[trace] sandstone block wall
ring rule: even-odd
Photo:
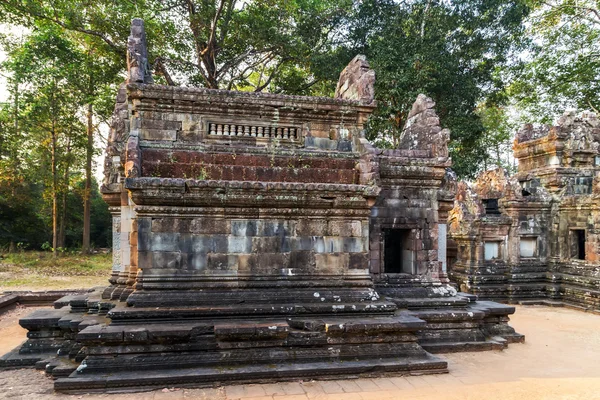
[[[598,194],[600,123],[594,114],[586,113],[579,116],[569,111],[559,119],[557,126],[534,127],[528,124],[518,132],[514,147],[515,155],[519,161],[519,172],[510,178],[502,171],[485,172],[478,180],[472,194],[466,187],[462,196],[458,196],[451,217],[451,236],[458,250],[457,262],[452,267],[451,277],[463,289],[484,297],[514,302],[531,299],[550,299],[596,309],[600,308],[600,252],[598,230]],[[483,259],[481,245],[490,229],[498,229],[502,220],[510,227],[507,232],[497,232],[497,237],[506,240],[507,250],[501,261],[492,263]],[[485,199],[499,199],[499,215],[485,215]],[[533,247],[533,255],[522,253],[521,242]],[[461,252],[462,246],[477,249],[471,252]]]

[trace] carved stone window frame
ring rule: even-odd
[[[538,235],[521,235],[519,238],[519,245],[518,249],[519,253],[519,259],[522,260],[534,260],[539,259],[540,255],[540,239]],[[535,241],[535,247],[532,256],[523,256],[522,253],[521,244],[523,240],[531,241]]]
[[[488,238],[484,238],[482,242],[482,259],[484,263],[490,263],[505,262],[506,258],[506,238],[494,237],[490,237]],[[491,259],[486,258],[486,243],[497,243],[498,245],[497,251],[498,257],[496,258],[489,258]]]

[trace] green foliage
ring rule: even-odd
[[[510,119],[505,107],[480,105],[477,111],[477,113],[485,130],[486,134],[482,141],[484,145],[488,150],[484,159],[484,170],[488,169],[488,164],[494,164],[505,169],[511,174],[517,172],[514,163],[514,158],[512,154],[512,143],[513,133],[517,130],[517,126]]]
[[[105,102],[102,95],[112,83],[106,74],[111,72],[100,60],[97,65],[92,59],[93,53],[73,41],[65,31],[53,25],[41,24],[22,42],[11,42],[9,37],[4,39],[4,47],[8,52],[8,58],[1,66],[9,78],[11,102],[0,110],[0,127],[4,127],[0,133],[0,194],[0,201],[7,204],[2,213],[0,225],[5,227],[0,234],[0,245],[21,242],[31,244],[34,249],[48,239],[48,229],[55,224],[58,233],[58,223],[64,226],[73,213],[67,211],[68,197],[72,197],[73,184],[83,165],[87,146],[86,128],[82,121],[82,109],[85,104]],[[100,235],[99,245],[107,245],[106,235]],[[70,245],[79,245],[82,241],[69,238]],[[53,211],[58,214],[55,223],[52,217]],[[100,79],[100,83],[96,85],[94,79]]]
[[[567,109],[571,108],[599,110],[600,106],[600,2],[592,0],[556,0],[546,1],[532,0],[535,11],[529,21],[528,35],[532,38],[532,45],[528,57],[528,62],[512,70],[513,80],[509,93],[528,121],[550,123]]]
[[[73,33],[84,34],[107,59],[119,60],[122,67],[130,20],[136,16],[145,20],[150,53],[150,60],[160,81],[168,83],[175,82],[186,85],[261,91],[304,93],[315,84],[317,90],[331,92],[335,81],[326,67],[331,59],[332,50],[341,38],[344,22],[352,7],[352,0],[255,0],[251,1],[229,0],[208,1],[200,0],[139,0],[132,2],[117,2],[110,0],[101,0],[91,3],[84,0],[2,0],[0,10],[20,23],[37,26],[51,23]]]
[[[497,69],[507,63],[509,55],[519,47],[523,19],[527,14],[528,8],[522,1],[474,0],[455,2],[443,2],[424,0],[401,3],[390,0],[366,0],[359,5],[351,35],[357,51],[365,53],[376,71],[376,96],[378,108],[369,124],[369,138],[395,148],[409,111],[418,94],[423,93],[434,98],[443,126],[451,129],[451,154],[453,158],[453,168],[463,177],[474,176],[486,155],[485,141],[486,131],[476,111],[477,104],[484,100],[493,103],[503,102],[501,96],[504,83],[498,78]]]

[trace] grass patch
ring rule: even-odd
[[[107,284],[107,280],[110,275],[112,261],[112,254],[94,254],[90,255],[72,254],[59,254],[57,258],[53,258],[51,253],[30,251],[17,253],[7,254],[0,256],[0,292],[8,290],[37,290],[87,288]]]

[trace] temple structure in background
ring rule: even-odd
[[[497,349],[524,338],[506,324],[514,308],[460,294],[449,284],[446,268],[446,220],[457,190],[447,147],[449,132],[441,128],[432,100],[419,95],[397,149],[376,149],[364,138],[363,127],[374,108],[374,73],[363,56],[356,56],[341,74],[335,98],[289,96],[155,85],[149,73],[142,20],[134,20],[129,42],[128,81],[119,88],[108,148],[102,192],[113,214],[113,269],[109,286],[82,296],[61,299],[53,311],[41,310],[20,321],[30,332],[28,343],[3,358],[3,365],[37,364],[56,378],[55,389],[69,392],[134,390],[179,385],[212,385],[221,383],[388,374],[445,373],[449,365],[434,352]]]
[[[483,298],[513,303],[520,302],[533,303],[546,302],[571,305],[600,311],[600,188],[599,184],[600,160],[600,122],[594,113],[577,114],[568,111],[559,120],[557,126],[524,126],[517,134],[514,146],[515,156],[518,160],[518,173],[510,177],[501,169],[482,173],[471,189],[464,183],[459,184],[455,205],[449,216],[450,235],[457,254],[450,268],[450,275],[463,291],[475,294]]]

